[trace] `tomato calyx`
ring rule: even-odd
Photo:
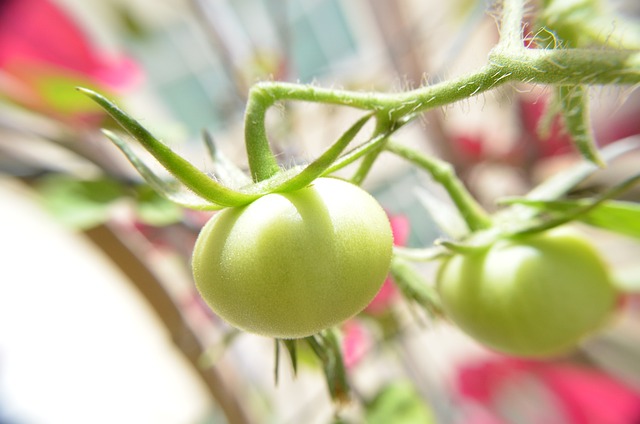
[[[244,206],[267,194],[292,192],[304,188],[318,178],[325,176],[347,165],[382,145],[391,134],[407,122],[401,121],[389,126],[386,130],[377,132],[364,143],[343,154],[346,148],[367,123],[375,114],[370,112],[358,120],[334,143],[322,154],[308,165],[279,170],[263,179],[250,178],[234,165],[225,159],[218,150],[209,134],[204,134],[204,140],[214,164],[221,175],[227,176],[231,175],[237,178],[218,178],[217,174],[212,178],[175,153],[167,146],[153,135],[137,121],[100,94],[85,88],[77,88],[107,111],[130,136],[137,140],[175,179],[168,182],[154,173],[130,147],[114,132],[103,130],[104,134],[119,148],[148,184],[165,197],[184,207],[200,210],[219,210],[229,207]],[[261,150],[251,149],[251,140],[247,140],[247,155],[252,155]],[[251,161],[251,157],[249,163],[262,163],[262,161]]]

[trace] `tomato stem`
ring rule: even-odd
[[[376,147],[370,152],[365,155],[359,167],[351,180],[355,184],[360,185],[365,179],[386,143],[389,137],[385,137],[377,147]],[[376,113],[376,127],[373,136],[388,133],[391,125],[386,113],[382,112]]]
[[[562,109],[565,126],[571,135],[574,144],[583,157],[599,167],[604,167],[605,165],[599,154],[592,130],[590,126],[590,119],[588,103],[588,89],[584,86],[559,86],[556,91],[558,97],[562,105]]]
[[[405,261],[395,257],[392,262],[390,271],[397,286],[408,299],[412,299],[427,310],[433,316],[440,316],[443,314],[439,298],[435,290],[423,280],[421,276],[412,265]]]
[[[457,176],[452,166],[448,163],[423,154],[405,146],[389,141],[386,146],[387,150],[409,161],[428,172],[432,178],[443,186],[460,212],[463,218],[471,231],[476,231],[489,228],[492,223],[488,214],[469,192]]]
[[[251,175],[252,179],[256,182],[270,178],[279,172],[280,168],[270,147],[267,137],[265,125],[265,121],[267,109],[275,102],[276,98],[270,95],[257,84],[250,91],[245,114],[245,141]]]
[[[246,204],[256,199],[258,196],[233,190],[215,181],[188,161],[172,151],[169,147],[154,136],[137,121],[124,112],[112,102],[94,91],[84,88],[77,89],[92,99],[113,117],[115,121],[135,139],[168,171],[195,194],[208,201],[223,206],[236,206]],[[108,132],[106,134],[121,150],[124,143],[119,143],[119,138],[112,133]],[[123,149],[130,161],[136,165],[137,159],[134,153]]]

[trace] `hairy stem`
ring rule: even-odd
[[[256,84],[251,90],[245,117],[245,132],[250,165],[254,180],[258,181],[269,177],[278,172],[278,167],[269,146],[264,123],[267,109],[277,101],[303,101],[345,106],[366,110],[378,111],[378,115],[386,114],[388,121],[393,122],[405,117],[471,97],[508,82],[516,81],[535,84],[570,85],[583,85],[606,84],[631,85],[640,84],[640,52],[632,50],[552,49],[526,49],[521,44],[514,46],[514,41],[497,44],[490,56],[489,63],[474,73],[460,76],[453,79],[402,93],[383,93],[336,90],[307,85],[278,82],[264,82]],[[504,24],[509,29],[505,37],[514,40],[515,24]],[[512,15],[507,14],[506,19],[513,19]],[[518,4],[522,2],[512,0]]]
[[[268,109],[275,101],[275,97],[258,86],[254,86],[250,91],[245,114],[245,140],[250,170],[252,179],[256,182],[268,179],[276,174],[280,170],[275,157],[270,148],[267,137],[265,125],[266,113]]]
[[[384,140],[381,144],[365,156],[356,172],[352,178],[352,183],[359,185],[363,182],[366,176],[369,172],[380,153],[384,148],[385,142]],[[389,126],[389,122],[385,115],[379,115],[377,117],[374,135],[380,135],[388,131]]]
[[[516,49],[522,47],[523,40],[522,37],[522,22],[524,14],[524,0],[504,0],[503,5],[502,20],[500,28],[500,45],[507,49]]]
[[[387,144],[386,149],[411,162],[428,172],[434,180],[438,182],[444,187],[461,214],[471,231],[475,231],[489,228],[491,224],[490,218],[486,212],[476,201],[456,176],[451,165],[446,162],[427,156],[412,149],[390,141]]]

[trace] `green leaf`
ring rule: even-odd
[[[640,238],[640,204],[620,201],[609,201],[600,205],[596,208],[582,217],[581,220],[587,224],[636,238]]]
[[[432,246],[425,248],[411,248],[398,246],[394,246],[393,251],[394,257],[396,257],[414,262],[427,262],[439,259],[448,255],[447,250],[441,246]]]
[[[584,86],[560,86],[556,88],[556,93],[562,105],[562,114],[567,131],[571,134],[574,145],[585,159],[602,168],[605,164],[599,154],[592,130],[588,104],[588,89]]]
[[[581,199],[585,202],[571,209],[556,213],[550,217],[541,219],[535,223],[535,219],[525,220],[525,226],[516,229],[511,232],[512,235],[521,234],[530,234],[542,232],[567,223],[574,220],[583,220],[611,199],[615,198],[640,182],[640,173],[628,178],[622,182],[600,194],[596,198],[587,200]],[[550,202],[543,202],[530,201],[533,199],[525,199],[521,201],[522,199],[507,200],[507,203],[513,203],[531,207],[537,205],[543,205]],[[624,233],[624,227],[618,229]],[[544,213],[550,209],[542,209]],[[617,231],[612,228],[611,231]]]
[[[275,385],[278,385],[279,379],[280,357],[280,344],[279,339],[274,339],[274,379]]]
[[[572,48],[607,47],[613,49],[640,49],[640,29],[633,18],[627,19],[617,13],[611,5],[599,0],[545,0],[543,10],[539,15],[537,25],[539,30],[544,28],[548,34],[558,37],[563,47]]]
[[[185,159],[171,151],[171,149],[157,139],[139,123],[128,115],[107,99],[95,92],[84,88],[78,88],[106,110],[116,121],[148,151],[153,155],[156,160],[189,189],[202,198],[216,204],[226,206],[239,206],[249,203],[259,197],[259,195],[242,193],[226,187],[212,179],[195,167]]]
[[[297,375],[298,366],[297,353],[297,340],[293,339],[286,339],[281,341],[286,347],[289,354],[293,370],[295,375]]]
[[[442,315],[442,310],[439,297],[433,287],[428,285],[422,278],[420,274],[408,263],[398,258],[394,258],[391,265],[391,274],[397,286],[406,298],[414,301],[424,308],[431,316],[437,316]]]
[[[36,67],[31,67],[27,66],[26,69],[21,69],[21,75],[31,82],[38,93],[38,99],[58,113],[65,116],[86,114],[87,115],[100,113],[100,108],[78,92],[73,88],[81,84],[96,85],[85,77],[73,72],[66,72],[58,68],[43,65]]]
[[[382,133],[374,136],[369,140],[361,144],[350,150],[340,157],[328,168],[322,173],[322,177],[328,175],[351,164],[360,158],[374,151],[386,142],[389,136],[387,133]]]
[[[589,225],[626,235],[631,237],[640,238],[640,204],[631,202],[619,201],[607,201],[601,203],[594,208],[578,217],[577,219]],[[560,201],[542,201],[523,199],[512,199],[510,203],[516,203],[532,207],[544,212],[566,213],[568,214],[588,207],[594,203],[593,199],[568,200]]]
[[[125,195],[127,190],[117,181],[105,178],[90,180],[81,180],[68,176],[56,176],[48,177],[39,183],[38,188],[42,196],[45,208],[64,224],[74,228],[82,230],[91,228],[106,222],[109,218],[112,204]]]
[[[328,149],[319,157],[314,161],[303,169],[302,171],[273,190],[275,192],[284,192],[296,190],[305,187],[314,180],[324,174],[336,160],[342,152],[372,116],[370,113],[359,120],[351,127]]]
[[[348,402],[350,398],[349,394],[350,390],[342,357],[340,342],[334,329],[329,329],[322,332],[304,339],[321,363],[325,376],[329,392],[333,400],[339,403],[344,403]]]
[[[469,228],[460,213],[458,209],[434,196],[425,189],[420,188],[416,190],[416,195],[420,203],[428,212],[436,224],[446,235],[456,239],[462,238],[469,233]]]
[[[275,347],[275,358],[274,375],[276,386],[279,380],[280,356],[280,344],[284,345],[290,358],[292,367],[295,375],[297,375],[298,366],[297,353],[297,340],[293,339],[274,339]]]
[[[203,135],[203,139],[214,165],[214,172],[220,181],[230,187],[237,188],[251,184],[252,180],[238,167],[230,160],[217,148],[213,139],[210,133],[204,130]]]
[[[139,219],[144,223],[155,226],[165,226],[179,222],[183,216],[183,209],[175,203],[162,196],[154,189],[147,185],[141,185],[136,188],[137,195],[135,205],[135,210]]]
[[[435,181],[442,185],[455,205],[466,224],[471,231],[476,231],[486,229],[492,227],[492,220],[485,209],[481,206],[468,190],[461,180],[457,176],[451,164],[413,149],[391,141],[386,144],[386,149],[408,161],[427,172]]]
[[[199,210],[219,210],[225,207],[208,201],[188,190],[176,180],[166,181],[155,174],[133,151],[126,142],[114,133],[107,130],[101,130],[124,154],[132,165],[151,187],[164,197],[178,205],[189,208]]]
[[[539,20],[538,25],[547,28],[550,34],[556,34],[567,47],[585,47],[589,43],[589,38],[584,35],[589,33],[584,29],[602,12],[599,0],[545,0],[543,3],[543,9],[538,18]]]
[[[366,405],[366,422],[369,424],[386,424],[390,423],[399,424],[435,424],[436,420],[428,405],[424,402],[410,382],[393,382],[380,390],[373,400]]]
[[[558,174],[539,185],[526,195],[527,199],[536,200],[551,200],[559,198],[566,194],[600,169],[597,165],[589,162],[582,162]],[[616,158],[634,150],[640,148],[640,137],[630,137],[608,145],[600,151],[602,159],[608,163],[612,161]]]

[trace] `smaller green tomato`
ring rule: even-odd
[[[389,221],[384,211],[373,197],[355,185],[334,178],[319,178],[307,187],[293,192],[268,194],[243,207],[226,209],[214,216],[201,231],[195,246],[192,262],[196,285],[203,298],[216,314],[242,330],[277,338],[296,338],[305,337],[342,322],[361,311],[375,296],[385,279],[390,266],[393,238]]]
[[[535,235],[500,240],[483,250],[467,254],[456,254],[443,262],[439,270],[437,282],[444,310],[448,317],[464,331],[482,343],[498,351],[519,356],[549,356],[565,352],[589,334],[600,328],[615,308],[617,295],[605,265],[596,250],[576,232],[564,229],[559,229]]]

